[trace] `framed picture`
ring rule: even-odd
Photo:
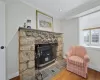
[[[53,31],[53,17],[50,16],[44,13],[37,10],[36,11],[36,25],[37,29],[41,30],[52,31]]]

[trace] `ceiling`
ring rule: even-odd
[[[63,16],[68,12],[73,9],[81,5],[89,2],[90,1],[94,1],[92,0],[21,0],[31,5],[32,6],[33,6],[39,9],[40,10],[41,10],[46,13],[47,13],[52,16],[54,17],[61,18],[63,17],[61,16]]]
[[[79,14],[95,7],[100,6],[100,0],[5,0],[8,2],[15,2],[16,4],[16,1],[20,1],[24,2],[24,3],[29,5],[33,7],[33,8],[37,8],[36,9],[45,13],[56,18],[61,19],[68,19]]]

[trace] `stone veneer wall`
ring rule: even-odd
[[[35,75],[35,44],[43,44],[54,43],[58,43],[57,50],[57,57],[62,57],[63,51],[63,40],[62,33],[57,33],[44,31],[31,29],[21,28],[19,28],[19,68],[20,76],[21,80],[36,80],[34,79]]]

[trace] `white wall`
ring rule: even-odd
[[[74,45],[78,45],[78,37],[79,27],[79,23],[78,18],[74,19],[73,19],[65,21],[62,22],[63,29],[64,37],[64,54],[67,53],[67,52],[70,47]]]
[[[83,29],[96,27],[100,27],[100,12],[97,12],[86,16],[81,17],[79,20],[79,34],[80,32],[79,37],[79,41],[80,45],[84,45],[83,39],[84,41],[83,34],[82,28]],[[99,63],[100,59],[100,48],[92,47],[86,47],[88,54],[90,58],[90,62],[89,66],[94,69],[100,71],[100,61]]]
[[[99,49],[91,47],[86,47],[87,52],[90,58],[89,67],[95,70],[100,71],[100,49],[98,48]]]
[[[18,65],[19,67],[18,63],[19,65],[18,60],[18,32],[17,34],[18,28],[19,26],[23,26],[24,22],[28,19],[31,19],[32,21],[32,28],[35,29],[36,29],[36,9],[29,6],[21,2],[18,2],[14,3],[8,3],[6,6],[6,16],[7,32],[7,39],[6,43],[7,41],[7,47],[8,45],[7,50],[7,70],[8,78],[11,78],[17,75],[18,75],[18,70],[19,72]],[[62,30],[61,26],[60,21],[56,19],[55,18],[53,23],[54,31],[55,32],[61,32],[61,28]]]

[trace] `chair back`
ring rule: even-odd
[[[78,56],[82,58],[84,58],[84,55],[86,55],[86,49],[82,46],[72,46],[70,49],[72,53],[72,55]]]

